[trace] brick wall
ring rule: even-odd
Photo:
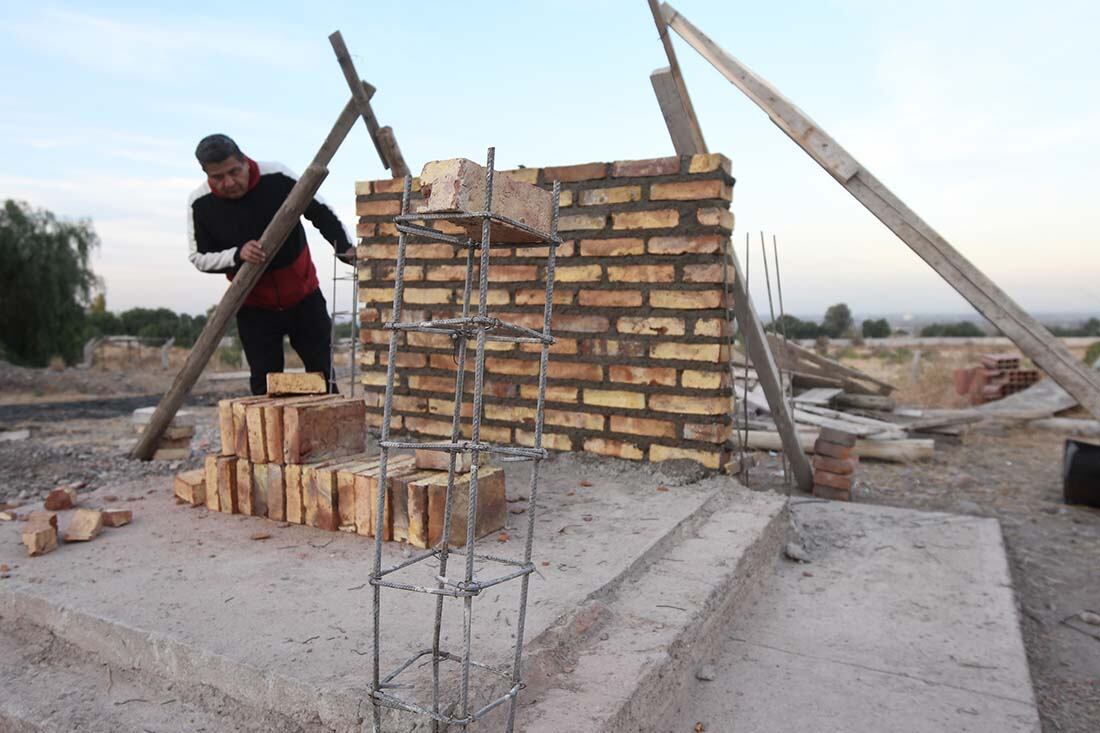
[[[729,451],[731,390],[727,370],[728,338],[720,256],[733,226],[730,160],[713,154],[501,172],[548,189],[554,180],[562,181],[560,232],[552,330],[558,341],[551,349],[543,446],[556,450],[580,450],[638,460],[694,459],[713,469],[727,461]],[[367,258],[360,271],[361,341],[364,345],[360,365],[371,422],[380,423],[389,333],[380,327],[391,306],[397,234],[391,218],[400,211],[401,180],[356,183],[359,255]],[[449,436],[455,365],[446,335],[402,333],[395,389],[393,429],[424,437]],[[488,344],[483,435],[486,440],[531,445],[537,383],[538,345]],[[451,316],[460,308],[465,261],[451,245],[408,240],[404,321]],[[546,247],[493,248],[489,304],[492,315],[541,329]],[[461,233],[444,223],[438,227],[448,233]]]

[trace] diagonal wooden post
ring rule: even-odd
[[[662,15],[657,0],[647,0],[669,63],[669,67],[658,69],[652,73],[650,79],[674,146],[677,155],[691,155],[708,153],[699,122],[697,118],[668,33],[668,24]]]
[[[1074,357],[1064,345],[914,212],[801,110],[770,84],[716,44],[665,2],[660,9],[665,21],[728,80],[742,91],[765,112],[774,123],[842,185],[845,189],[904,242],[982,315],[1001,330],[1020,350],[1095,417],[1100,418],[1100,376]]]
[[[380,127],[370,103],[374,89],[360,79],[340,31],[334,31],[329,38],[339,64],[351,91],[355,105],[365,124],[385,168],[389,169],[393,178],[403,178],[409,174],[409,170],[398,146],[391,127]]]
[[[246,262],[240,268],[190,352],[187,359],[170,388],[164,395],[130,454],[132,459],[149,460],[155,451],[157,443],[208,363],[228,325],[264,271],[265,266]],[[353,100],[348,102],[309,166],[298,180],[262,234],[259,244],[267,255],[267,263],[272,260],[312,200],[328,172],[327,166],[359,116]]]

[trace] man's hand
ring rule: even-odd
[[[250,240],[243,245],[240,251],[240,256],[243,261],[255,264],[261,264],[266,261],[267,255],[260,246],[257,240]]]
[[[350,247],[345,252],[337,254],[336,257],[345,264],[352,265],[356,262],[356,251],[354,247]]]

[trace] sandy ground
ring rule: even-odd
[[[932,460],[910,465],[865,462],[860,466],[853,494],[855,501],[994,517],[1002,523],[1017,592],[1029,658],[1045,731],[1100,731],[1100,629],[1077,620],[1083,610],[1100,611],[1100,510],[1065,506],[1061,501],[1062,436],[1016,429],[965,433],[961,444],[940,446]],[[212,421],[215,393],[200,394],[189,408],[199,412],[200,424],[190,460],[160,463],[131,462],[124,457],[134,439],[128,416],[135,405],[118,398],[149,396],[149,405],[170,382],[172,373],[146,369],[127,374],[105,370],[23,370],[0,363],[0,431],[26,427],[32,431],[30,440],[0,444],[0,503],[40,497],[59,484],[83,481],[85,491],[152,475],[168,475],[199,464],[199,456],[217,443]],[[950,369],[976,364],[978,350],[963,350],[924,353],[914,369],[912,354],[877,355],[855,351],[845,361],[897,383],[899,401],[930,406],[958,406],[950,387]],[[750,487],[784,488],[776,459],[766,456],[750,476]],[[244,382],[216,384],[222,394],[245,394]]]

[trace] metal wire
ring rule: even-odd
[[[760,235],[762,257],[765,271],[766,285],[772,329],[777,329],[768,262],[768,255],[766,250],[764,234],[761,230]],[[783,474],[785,484],[789,485],[790,480],[787,457],[785,452],[781,451],[781,463]],[[780,373],[780,384],[781,390],[786,400],[786,390]]]
[[[560,185],[554,184],[551,232],[543,232],[492,212],[495,149],[489,148],[487,156],[485,211],[459,214],[409,214],[410,179],[406,179],[401,214],[395,218],[400,234],[395,275],[393,313],[384,327],[390,331],[378,485],[385,488],[389,451],[412,448],[450,452],[441,536],[437,546],[383,570],[381,563],[385,490],[379,492],[375,505],[375,563],[371,578],[375,640],[372,683],[369,693],[374,711],[374,731],[381,731],[381,707],[390,707],[427,716],[436,733],[451,725],[464,729],[504,703],[510,703],[508,731],[513,731],[517,695],[522,686],[522,656],[529,578],[536,568],[532,562],[539,466],[548,453],[542,447],[543,416],[550,344],[554,343],[551,331],[554,275],[555,271]],[[446,332],[456,336],[455,396],[450,440],[423,442],[393,440],[390,436],[397,345],[400,334],[407,331]],[[486,342],[540,343],[539,382],[533,447],[503,446],[481,441]],[[489,316],[488,295],[492,224],[504,224],[549,246],[544,320],[541,332]],[[522,560],[475,553],[478,488],[482,452],[502,456],[502,460],[532,460],[527,533]],[[461,317],[409,323],[402,321],[406,242],[409,234],[444,242],[466,250],[466,271]],[[381,589],[436,595],[432,644],[382,678],[380,661]],[[501,670],[474,660],[472,645],[473,601],[486,589],[518,578],[521,583],[515,647],[509,670]],[[420,659],[430,655],[432,667],[431,708],[405,700],[388,690],[404,686],[393,681]],[[458,453],[470,453],[465,537],[461,548],[451,548]],[[509,689],[480,708],[471,709],[471,673],[475,668],[489,671],[509,681]],[[462,598],[463,628],[460,654],[442,649],[441,639],[444,599]],[[442,711],[441,662],[457,662],[461,667],[460,688],[453,716]],[[458,239],[414,222],[438,220],[481,221],[480,241]],[[467,355],[471,344],[476,352],[469,440],[462,437],[462,413]],[[413,569],[438,558],[439,566],[429,582],[405,582],[392,574]],[[511,568],[494,577],[478,576],[474,563],[499,563]],[[448,561],[453,552],[465,559],[460,579],[448,578]],[[476,315],[472,313],[475,266],[479,271]]]
[[[785,349],[788,342],[781,279],[776,236],[773,233],[773,254],[780,314],[780,328],[781,336]],[[788,410],[793,416],[793,377],[788,368],[788,379],[783,391],[785,397],[788,401]],[[785,471],[788,499],[789,499],[794,477]],[[784,462],[786,467],[787,459],[784,451]]]

